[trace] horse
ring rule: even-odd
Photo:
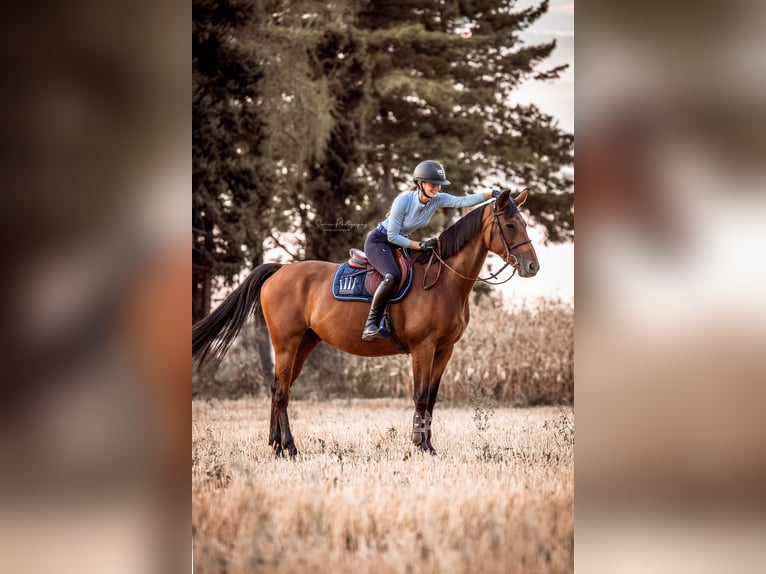
[[[271,387],[272,394],[269,442],[276,455],[295,457],[297,452],[287,413],[292,384],[299,375],[307,358],[321,340],[344,352],[366,357],[377,357],[403,353],[411,354],[415,408],[411,441],[420,451],[436,455],[431,439],[431,422],[442,376],[457,343],[469,323],[469,295],[490,250],[499,255],[522,277],[532,277],[540,270],[537,257],[526,230],[527,225],[518,209],[526,201],[529,190],[525,188],[514,200],[507,189],[496,199],[470,211],[438,236],[438,252],[425,252],[413,257],[413,278],[411,290],[402,301],[389,307],[396,339],[360,340],[370,304],[335,300],[329,288],[338,263],[308,260],[288,264],[266,263],[258,267],[212,312],[192,327],[192,355],[200,366],[212,359],[221,360],[248,317],[261,310],[274,348],[274,377]]]

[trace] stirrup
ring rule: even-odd
[[[390,329],[388,316],[384,313],[379,319],[380,320],[376,328],[374,325],[368,330],[366,326],[362,335],[362,340],[385,339],[390,339],[392,335]],[[371,329],[375,327],[375,332]]]
[[[388,304],[382,315],[380,319],[377,332],[380,337],[384,339],[389,339],[392,337],[390,324],[390,320],[387,312],[388,308]]]

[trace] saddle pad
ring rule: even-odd
[[[353,301],[372,302],[372,296],[368,294],[365,288],[365,282],[366,274],[372,272],[353,268],[346,263],[341,263],[335,273],[332,282],[332,294],[335,299],[345,301]],[[408,291],[412,281],[412,274],[410,271],[407,276],[403,286],[390,300],[391,304],[397,302],[404,298]]]

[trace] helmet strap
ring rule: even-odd
[[[427,195],[423,186],[423,182],[418,180],[416,183],[418,191],[418,200],[422,203],[428,203],[432,198],[428,194]],[[426,201],[424,202],[420,199],[420,194],[422,194],[426,199]]]

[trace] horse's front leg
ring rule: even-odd
[[[431,423],[432,419],[431,415],[428,411],[422,412],[416,409],[413,419],[413,424],[412,441],[422,451],[433,455],[437,454],[431,445],[430,441],[431,431]]]
[[[425,428],[425,438],[428,452],[433,455],[437,454],[431,443],[431,425],[433,417],[433,412],[439,389],[442,376],[451,357],[453,350],[453,345],[435,353],[431,371],[431,378],[428,391],[428,404],[424,418]]]
[[[436,454],[430,443],[431,414],[428,409],[429,399],[429,386],[434,358],[434,348],[422,348],[413,351],[412,359],[415,411],[413,418],[412,442],[423,452],[431,454]]]

